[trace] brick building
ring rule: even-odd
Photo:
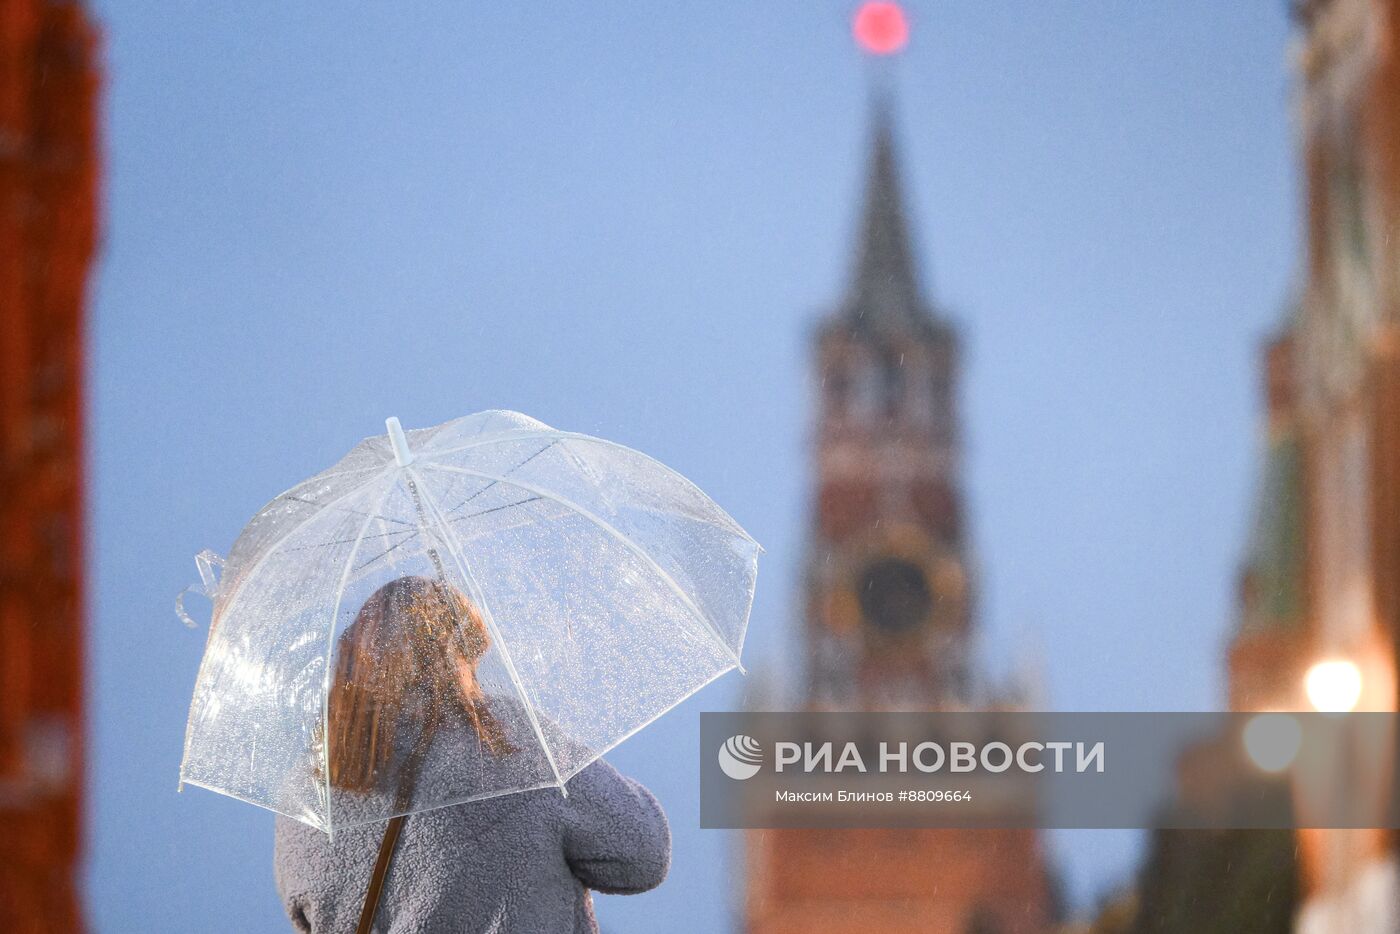
[[[970,660],[974,613],[972,564],[960,489],[960,444],[957,414],[958,339],[952,323],[925,298],[906,219],[889,110],[880,104],[874,118],[865,201],[852,279],[843,302],[822,323],[815,343],[819,409],[815,440],[815,490],[805,574],[804,641],[806,668],[804,707],[815,710],[959,710],[974,705]],[[914,934],[1035,934],[1052,929],[1053,895],[1036,830],[858,830],[751,831],[746,835],[744,921],[749,934]]]
[[[77,874],[82,834],[83,740],[83,392],[86,291],[97,235],[98,136],[96,34],[81,4],[56,0],[0,0],[0,815],[0,929],[16,934],[81,931],[83,924]]]
[[[1240,625],[1230,651],[1231,704],[1236,709],[1310,709],[1303,681],[1312,664],[1325,661],[1350,662],[1361,672],[1360,710],[1397,709],[1396,646],[1400,631],[1400,3],[1395,0],[1304,0],[1295,4],[1298,127],[1305,203],[1303,255],[1298,300],[1263,356],[1267,390],[1266,452],[1250,550],[1242,576]],[[1302,903],[1294,927],[1301,934],[1391,932],[1400,918],[1400,877],[1389,832],[1308,830],[1299,832]]]

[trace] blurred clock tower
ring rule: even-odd
[[[963,710],[1007,706],[975,694],[970,673],[974,577],[960,485],[960,436],[957,406],[959,347],[955,327],[928,298],[921,279],[901,186],[890,98],[877,96],[873,112],[865,188],[852,271],[843,297],[819,326],[815,343],[814,382],[819,386],[814,451],[814,485],[805,568],[802,640],[807,663],[800,705],[810,710]],[[746,833],[743,929],[750,934],[1039,934],[1055,929],[1055,897],[1039,835],[1028,829],[909,829],[750,830]],[[896,52],[906,36],[901,12],[891,3],[867,3],[856,16],[856,36],[869,53]]]
[[[967,646],[970,614],[970,576],[958,479],[959,441],[956,407],[958,345],[952,324],[924,298],[903,209],[889,108],[883,100],[876,107],[863,214],[854,270],[845,299],[820,327],[816,350],[816,374],[820,387],[815,459],[816,492],[805,578],[809,705],[839,709],[923,709],[965,705],[968,700]]]

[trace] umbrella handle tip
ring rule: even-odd
[[[408,445],[405,433],[398,418],[390,416],[385,422],[388,436],[397,467],[406,467],[413,462],[414,456]]]

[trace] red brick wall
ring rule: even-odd
[[[978,914],[1003,934],[1039,934],[1051,928],[1049,910],[1052,900],[1037,831],[1016,829],[960,830],[898,829],[751,831],[747,832],[746,934],[795,934],[818,931],[828,934],[968,934]]]
[[[80,852],[83,773],[83,347],[87,280],[96,241],[98,182],[96,35],[79,4],[38,0],[0,0],[0,928],[8,932],[69,932],[83,929],[75,876]]]

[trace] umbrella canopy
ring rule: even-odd
[[[490,410],[406,435],[391,418],[387,435],[364,439],[336,465],[281,494],[259,511],[236,540],[212,593],[214,612],[189,714],[180,780],[263,806],[326,831],[475,799],[564,783],[592,761],[740,661],[761,548],[736,522],[688,480],[644,454],[598,438],[556,430],[519,413]]]

